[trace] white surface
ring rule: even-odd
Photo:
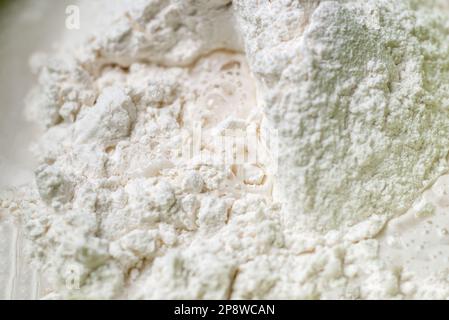
[[[70,31],[65,28],[66,6],[75,2],[66,0],[61,1],[47,0],[10,1],[0,12],[0,161],[0,190],[5,188],[10,189],[18,185],[32,183],[33,177],[34,160],[29,151],[29,145],[34,138],[39,135],[39,130],[32,124],[25,121],[23,116],[24,100],[35,80],[31,74],[28,61],[31,55],[37,51],[48,51],[56,44],[62,33],[67,33],[70,39],[76,39],[86,32],[89,26],[81,24],[81,29]],[[23,241],[19,234],[15,221],[0,209],[0,299],[35,299],[38,295],[38,280],[36,274],[25,260],[22,253]],[[95,13],[85,11],[85,17]]]

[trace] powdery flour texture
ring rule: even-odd
[[[30,242],[31,259],[42,268],[46,298],[174,298],[207,299],[300,298],[311,299],[344,298],[448,298],[449,284],[432,273],[424,279],[401,265],[387,263],[379,254],[379,236],[391,219],[405,213],[419,195],[448,170],[449,134],[449,26],[444,2],[399,0],[337,1],[246,0],[182,1],[123,1],[113,16],[74,52],[62,50],[51,55],[35,55],[31,63],[40,83],[28,97],[27,116],[44,127],[46,132],[33,147],[41,165],[36,170],[35,186],[26,187],[4,198],[1,205],[18,216]],[[232,136],[230,150],[243,152],[243,161],[229,160],[228,136]]]

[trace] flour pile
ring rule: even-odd
[[[45,298],[234,299],[279,298],[296,299],[449,298],[449,283],[440,275],[417,276],[404,265],[386,262],[379,253],[381,235],[389,220],[406,212],[416,198],[440,176],[448,172],[449,134],[449,26],[445,6],[437,2],[399,0],[338,1],[198,0],[168,1],[122,1],[123,8],[108,26],[99,29],[78,51],[33,56],[32,67],[40,82],[28,99],[27,116],[47,129],[34,148],[40,164],[36,171],[36,186],[21,190],[1,203],[18,216],[31,241],[33,260],[40,263],[48,289]]]

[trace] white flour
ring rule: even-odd
[[[34,148],[40,164],[36,171],[36,185],[4,199],[1,205],[19,216],[31,243],[34,260],[40,262],[47,285],[46,298],[207,298],[211,299],[296,298],[449,298],[449,286],[442,270],[432,270],[423,276],[410,270],[407,263],[390,262],[396,240],[387,233],[399,220],[388,221],[406,211],[423,191],[448,170],[449,117],[445,109],[449,99],[448,44],[449,26],[439,7],[426,8],[418,2],[377,0],[365,1],[146,1],[123,1],[116,17],[74,53],[63,51],[52,56],[36,55],[31,62],[40,82],[28,99],[27,116],[47,129]],[[421,218],[434,213],[428,203],[417,212]]]

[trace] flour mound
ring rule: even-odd
[[[390,217],[403,213],[421,191],[448,170],[447,156],[449,151],[447,106],[448,98],[448,74],[445,66],[448,61],[447,28],[444,21],[436,13],[420,7],[414,10],[408,1],[349,1],[345,2],[331,1],[276,2],[259,5],[257,1],[236,1],[247,36],[246,46],[252,67],[261,80],[265,99],[265,113],[280,135],[280,168],[278,181],[282,190],[281,194],[289,212],[289,222],[318,230],[328,230],[358,223],[372,215],[385,215]]]

